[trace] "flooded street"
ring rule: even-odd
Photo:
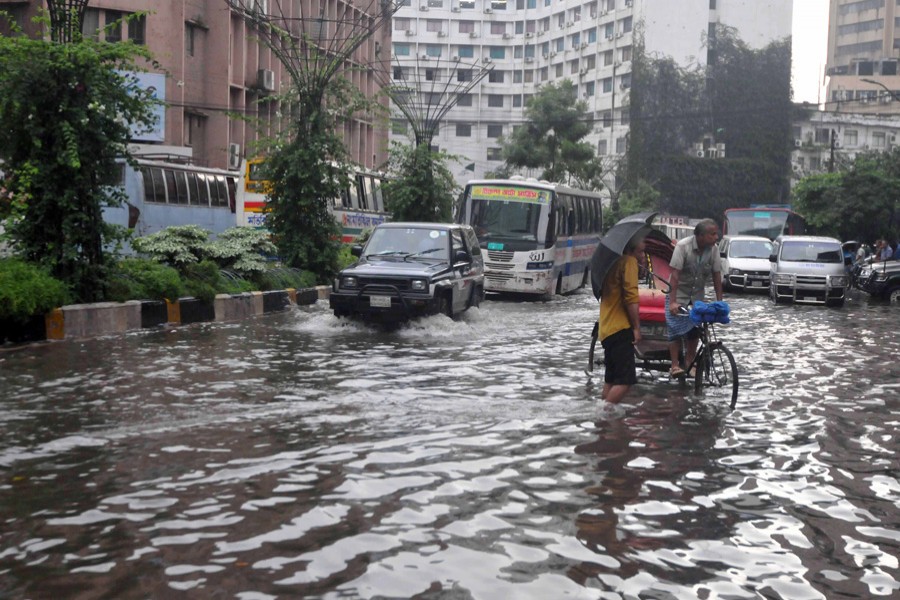
[[[598,398],[603,373],[584,374],[596,302],[588,291],[545,303],[489,301],[454,321],[438,315],[391,332],[336,320],[323,304],[237,323],[214,323],[75,342],[48,343],[0,353],[0,598],[381,598],[526,599],[867,598],[900,596],[900,335],[900,309],[855,298],[842,309],[772,305],[765,296],[729,296],[733,323],[718,330],[737,358],[742,384],[734,412],[725,399],[695,395],[688,385],[645,379],[618,408],[606,409]]]

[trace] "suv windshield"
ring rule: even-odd
[[[742,240],[737,240],[732,242],[729,253],[731,258],[757,258],[766,259],[773,253],[773,245],[770,241]]]
[[[843,261],[841,248],[838,244],[821,241],[805,241],[788,241],[784,242],[781,252],[781,259],[785,261],[831,263],[842,263]]]
[[[393,256],[402,258],[422,256],[442,260],[449,260],[449,236],[447,231],[425,227],[410,227],[406,228],[381,228],[374,231],[365,248],[364,253],[366,257],[378,256],[383,257]]]

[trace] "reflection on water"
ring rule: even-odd
[[[721,332],[739,360],[742,386],[737,411],[728,412],[726,399],[694,396],[688,388],[659,379],[638,385],[625,404],[608,410],[597,401],[600,386],[582,373],[596,305],[589,293],[545,303],[488,302],[454,322],[439,315],[389,333],[337,320],[321,305],[241,323],[210,324],[78,342],[46,344],[0,353],[0,597],[143,597],[328,598],[868,598],[900,595],[900,482],[898,478],[898,363],[897,308],[854,301],[841,310],[771,305],[762,297],[732,298],[733,324]]]

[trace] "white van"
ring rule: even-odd
[[[770,278],[770,267],[769,258],[774,250],[773,244],[768,238],[757,236],[738,235],[736,236],[726,236],[719,242],[722,270],[722,278],[724,286],[727,291],[737,290],[742,291],[757,291],[764,292],[768,290]]]
[[[846,296],[849,280],[845,267],[845,261],[840,242],[836,239],[828,237],[804,236],[785,236],[776,237],[773,253],[770,257],[770,297],[773,302],[799,302],[843,306]]]

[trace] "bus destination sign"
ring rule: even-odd
[[[550,203],[550,192],[545,190],[508,186],[502,186],[476,185],[471,188],[471,198],[477,200],[501,200],[546,205]]]

